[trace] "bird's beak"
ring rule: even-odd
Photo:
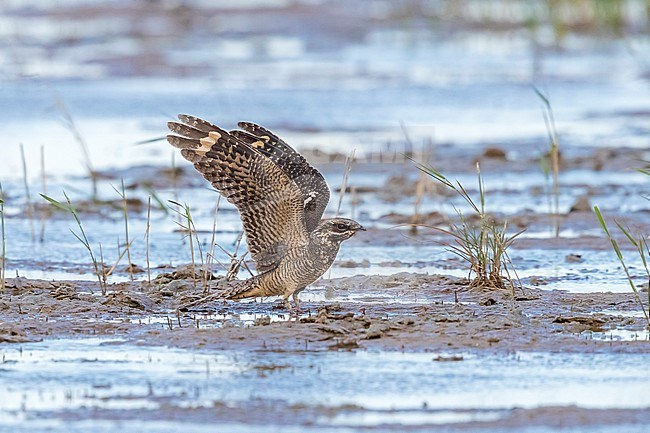
[[[366,228],[360,225],[356,230],[357,231],[367,231]]]

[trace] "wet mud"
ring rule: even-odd
[[[201,278],[169,279],[174,273],[160,275],[150,286],[147,282],[137,281],[109,285],[107,295],[102,295],[99,284],[83,281],[43,281],[20,278],[7,280],[7,289],[0,299],[3,322],[0,326],[0,339],[4,342],[24,342],[52,338],[87,336],[116,336],[139,344],[166,345],[190,349],[295,350],[342,350],[365,349],[421,351],[457,350],[462,351],[486,350],[506,353],[517,350],[540,351],[558,350],[587,352],[614,351],[644,353],[649,349],[643,317],[631,317],[624,314],[639,310],[633,294],[592,293],[571,293],[527,288],[492,290],[470,288],[467,279],[404,272],[388,276],[359,276],[322,280],[308,290],[312,296],[322,297],[323,301],[304,302],[303,310],[298,317],[290,315],[279,301],[257,299],[251,302],[213,301],[180,312],[179,307],[204,295],[201,287],[193,288]],[[620,341],[606,336],[616,330],[639,331],[639,341]]]

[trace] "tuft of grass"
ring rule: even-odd
[[[624,271],[627,280],[643,313],[649,329],[650,329],[650,289],[648,292],[648,306],[644,305],[639,291],[635,284],[617,241],[612,235],[598,206],[594,206],[593,210],[599,222],[607,237],[610,241],[613,249]],[[617,226],[631,244],[639,255],[646,273],[650,285],[650,271],[648,265],[648,261],[650,258],[650,250],[648,247],[647,237],[640,233],[636,238],[630,229],[625,227],[620,222],[615,221]]]
[[[449,230],[436,227],[426,226],[440,231],[452,237],[454,243],[444,243],[448,250],[462,259],[469,265],[470,286],[479,288],[508,289],[516,290],[512,275],[518,280],[514,267],[507,251],[523,230],[511,235],[508,234],[507,222],[498,224],[486,214],[486,196],[484,184],[480,170],[480,165],[476,163],[479,196],[477,202],[459,181],[452,182],[440,172],[433,168],[414,161],[418,168],[437,182],[457,193],[470,207],[472,213],[476,215],[479,220],[478,224],[472,224],[469,218],[464,215],[460,209],[456,208],[460,223],[451,223]]]
[[[5,221],[4,198],[4,193],[0,182],[0,226],[1,254],[0,258],[2,262],[0,268],[0,291],[4,292],[6,285],[6,249],[5,226]]]
[[[70,229],[71,233],[81,242],[88,252],[93,264],[94,270],[99,282],[102,294],[102,295],[106,295],[107,289],[106,278],[106,274],[104,271],[104,265],[97,260],[86,234],[78,214],[66,192],[64,190],[63,194],[66,200],[66,203],[62,203],[42,193],[39,195],[56,208],[69,213],[72,214],[79,229],[79,235],[74,230]]]
[[[554,232],[556,238],[559,237],[560,227],[559,200],[559,144],[553,111],[550,101],[547,96],[542,93],[539,89],[533,86],[533,89],[542,102],[544,109],[543,114],[549,140],[550,147],[546,153],[542,156],[541,161],[542,169],[547,176],[550,171],[553,179],[552,202],[553,204],[552,209]],[[547,160],[550,159],[550,164]]]

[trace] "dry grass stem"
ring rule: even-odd
[[[235,246],[234,253],[230,255],[231,261],[226,274],[226,280],[229,281],[236,279],[242,265],[249,273],[252,277],[254,275],[244,260],[248,253],[248,251],[244,252],[241,257],[238,258],[238,251],[242,241],[244,232],[242,231],[239,235],[235,242]]]
[[[559,143],[553,110],[549,100],[538,88],[532,87],[543,103],[544,109],[544,119],[550,143],[550,148],[548,153],[542,158],[550,157],[551,163],[551,169],[553,181],[553,189],[552,193],[553,203],[553,211],[552,209],[554,230],[555,238],[559,237],[560,229],[559,194]]]
[[[214,261],[214,251],[216,244],[216,239],[217,221],[219,209],[220,207],[221,195],[218,195],[217,201],[215,207],[213,215],[213,222],[211,239],[209,249],[206,255],[206,263],[205,267],[203,271],[203,281],[204,293],[208,293],[209,289],[208,282],[208,278],[212,273],[212,264]]]
[[[102,294],[105,295],[105,291],[103,288],[107,286],[107,274],[104,260],[103,249],[101,242],[97,245],[99,246],[100,262],[99,261],[101,268],[101,280],[103,281],[102,290]]]
[[[150,286],[151,280],[150,257],[150,239],[151,217],[151,197],[148,197],[147,218],[145,236],[145,250],[147,273],[147,281]]]
[[[31,199],[31,195],[29,185],[26,160],[23,143],[20,144],[21,159],[22,163],[23,179],[26,197],[26,213],[29,220],[31,237],[32,242],[36,241],[35,240],[35,231],[33,218],[34,214],[34,207]]]
[[[128,264],[128,269],[131,281],[135,280],[134,279],[133,270],[133,264],[131,259],[131,255],[130,246],[132,242],[129,236],[128,211],[127,200],[125,190],[124,180],[122,178],[121,183],[121,191],[114,187],[113,188],[118,194],[122,200],[122,208],[124,224],[125,234],[125,248],[127,256]]]
[[[414,210],[411,221],[411,234],[413,235],[417,234],[417,229],[419,221],[419,217],[420,207],[427,190],[428,178],[425,172],[420,170],[418,175],[418,179],[416,183],[416,190],[414,206]],[[433,143],[431,139],[425,144],[423,146],[419,163],[421,164],[425,164],[432,158],[433,150]]]
[[[43,194],[47,194],[46,172],[45,169],[45,157],[44,146],[41,145],[40,150],[40,165],[41,189]],[[44,209],[40,213],[40,225],[39,242],[44,243],[45,228],[47,219],[47,214]]]
[[[61,97],[54,91],[55,103],[56,107],[61,114],[64,125],[74,138],[81,150],[84,158],[84,164],[85,166],[92,184],[92,197],[95,201],[97,197],[97,174],[93,166],[87,144],[85,140],[77,127],[75,122],[70,112]]]
[[[106,283],[108,277],[113,274],[119,265],[126,253],[130,248],[133,242],[133,240],[125,245],[123,250],[118,240],[117,248],[118,248],[117,252],[117,256],[116,260],[111,267],[107,271],[105,268],[103,259],[101,260],[102,264],[102,274]]]
[[[339,198],[337,206],[336,215],[337,218],[340,214],[340,210],[342,205],[343,199],[347,190],[347,186],[352,164],[354,160],[355,156],[356,150],[352,150],[347,156],[345,162],[344,169],[344,173],[340,190]]]

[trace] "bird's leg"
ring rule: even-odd
[[[297,291],[293,293],[292,297],[294,302],[296,313],[298,315],[299,315],[301,311],[300,309],[299,296],[299,291]]]
[[[285,294],[284,296],[283,294],[283,303],[285,307],[286,308],[288,309],[290,317],[294,316],[293,315],[293,312],[290,301],[289,300],[289,294]]]

